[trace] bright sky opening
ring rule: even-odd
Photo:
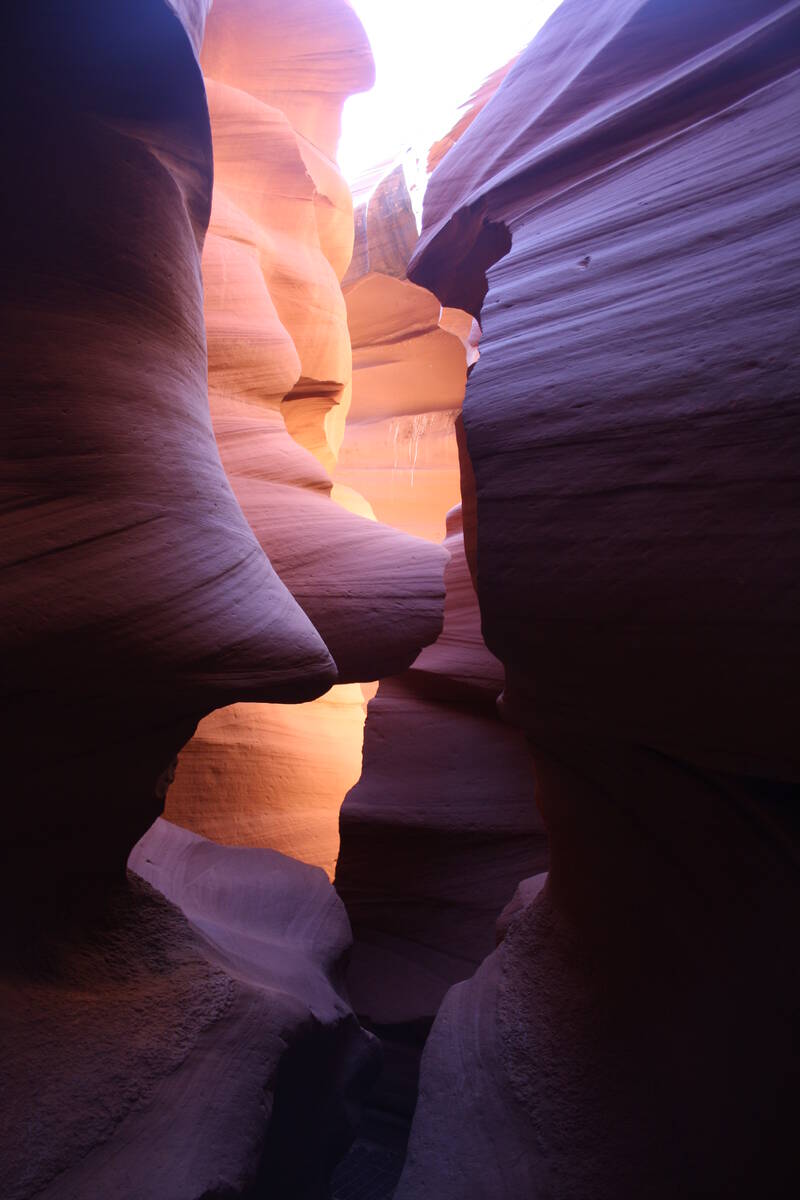
[[[369,171],[382,164],[391,165],[412,149],[424,162],[429,146],[456,124],[461,107],[492,72],[506,63],[527,45],[557,6],[560,0],[456,0],[406,0],[401,6],[386,0],[350,0],[369,36],[376,65],[376,84],[372,91],[349,98],[345,105],[338,157],[341,170],[352,186]]]

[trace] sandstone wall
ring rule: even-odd
[[[349,196],[330,161],[344,94],[371,79],[367,42],[348,4],[216,3],[206,33],[213,65],[205,82],[198,61],[207,13],[205,3],[19,5],[4,23],[4,220],[9,245],[3,281],[3,435],[2,600],[4,797],[2,825],[4,922],[0,934],[0,1062],[5,1088],[0,1144],[0,1192],[10,1199],[82,1200],[90,1194],[142,1200],[187,1200],[260,1191],[308,1198],[327,1195],[327,1176],[352,1135],[358,1102],[375,1067],[375,1048],[346,1001],[342,973],[351,935],[345,911],[321,871],[268,851],[216,845],[158,818],[177,753],[201,718],[222,707],[229,723],[279,702],[270,731],[298,756],[326,741],[284,710],[340,685],[329,711],[372,671],[402,670],[441,626],[443,551],[355,516],[331,501],[329,474],[349,396],[350,352],[340,286],[353,239]],[[315,810],[327,797],[307,794],[308,815],[276,813],[276,841],[332,862]],[[221,803],[214,833],[253,819],[246,802],[236,812],[215,760]],[[339,771],[336,715],[319,768]],[[211,107],[217,180],[212,202]],[[364,710],[352,704],[358,736]]]
[[[499,721],[495,703],[504,683],[502,666],[484,647],[476,598],[465,556],[461,517],[462,469],[469,480],[469,461],[460,462],[458,426],[467,372],[478,359],[478,323],[464,310],[443,307],[432,293],[406,280],[407,248],[416,227],[400,167],[388,175],[356,217],[356,249],[344,286],[353,351],[353,397],[335,478],[362,491],[379,517],[396,526],[439,541],[446,529],[445,623],[438,640],[423,651],[407,672],[382,681],[368,708],[362,774],[342,805],[341,842],[335,880],[353,925],[355,942],[348,983],[356,1010],[376,1025],[425,1027],[451,984],[468,976],[495,945],[495,921],[522,878],[544,868],[547,848],[534,801],[530,759],[521,733]]]
[[[786,1125],[793,1068],[787,1003],[797,997],[781,925],[798,900],[791,848],[798,766],[792,714],[797,702],[797,289],[793,263],[796,243],[798,6],[748,2],[678,5],[651,0],[595,4],[565,0],[432,178],[411,278],[452,304],[482,312],[481,356],[468,385],[463,418],[476,484],[476,576],[485,640],[507,669],[503,709],[529,734],[552,857],[548,882],[507,926],[505,940],[470,982],[450,991],[428,1042],[410,1156],[398,1197],[482,1198],[784,1195],[791,1135]]]
[[[374,523],[369,503],[340,485],[333,494],[331,477],[352,400],[352,358],[347,309],[340,284],[351,258],[354,230],[351,194],[334,161],[341,107],[347,92],[370,86],[374,69],[364,32],[347,4],[328,4],[322,21],[314,5],[218,0],[208,24],[202,54],[211,120],[215,175],[211,220],[203,257],[210,408],[223,466],[257,540],[329,647],[342,685],[313,705],[221,709],[207,717],[181,755],[165,808],[170,820],[227,844],[270,846],[333,872],[338,846],[338,815],[343,797],[360,774],[365,701],[353,684],[404,669],[439,630],[445,554]],[[464,351],[457,343],[463,393]],[[315,69],[309,74],[309,47],[314,47]]]

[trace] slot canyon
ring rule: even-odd
[[[354,182],[337,163],[345,102],[371,96],[378,59],[354,0],[43,0],[9,6],[3,24],[2,516],[0,520],[3,782],[0,966],[0,1200],[787,1200],[796,1191],[797,975],[800,617],[800,0],[561,0],[527,43],[478,78],[456,121],[421,148],[417,174],[394,155]],[[482,39],[468,7],[439,0],[460,37]],[[427,57],[403,64],[409,92],[425,98]],[[463,42],[431,46],[444,65]],[[384,21],[404,24],[404,8],[384,5]]]

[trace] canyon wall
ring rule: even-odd
[[[12,188],[4,190],[3,213],[9,233],[9,264],[4,276],[4,457],[7,464],[3,526],[4,737],[14,792],[3,826],[10,887],[49,889],[60,874],[81,870],[122,872],[129,848],[160,812],[164,792],[158,781],[204,711],[236,699],[301,700],[322,693],[336,680],[336,668],[322,639],[270,565],[240,510],[221,464],[208,413],[205,340],[199,258],[211,203],[212,161],[205,92],[192,41],[174,13],[163,2],[123,8],[116,16],[87,0],[68,21],[52,4],[13,17],[5,40],[11,60],[6,85],[15,102],[4,129]],[[22,73],[18,47],[29,47],[31,62]],[[191,32],[197,35],[205,11],[197,6]]]
[[[352,404],[353,370],[348,314],[340,283],[350,262],[355,233],[350,192],[333,160],[343,97],[373,81],[372,60],[362,27],[346,5],[328,6],[323,24],[314,4],[283,5],[220,0],[209,19],[201,58],[209,102],[215,171],[211,218],[203,255],[210,408],[222,463],[251,528],[284,582],[318,629],[335,661],[340,685],[311,705],[237,705],[208,715],[181,756],[165,807],[168,819],[222,843],[272,847],[333,872],[338,847],[338,815],[343,797],[360,775],[365,699],[356,684],[404,669],[440,629],[444,553],[368,520],[371,505],[342,480],[334,489],[331,478]],[[461,403],[465,375],[463,346],[456,341],[449,363],[455,405]],[[313,73],[308,73],[309,45],[320,54]]]
[[[362,777],[344,801],[341,817],[341,845],[335,887],[345,902],[355,935],[348,985],[356,1011],[375,1025],[387,1026],[432,1020],[449,986],[470,975],[495,946],[495,922],[522,879],[547,868],[546,838],[533,796],[532,763],[522,734],[498,718],[495,704],[503,684],[503,668],[482,642],[477,601],[465,557],[459,505],[448,516],[445,622],[441,637],[422,652],[408,672],[383,682],[368,708]]]
[[[469,347],[443,323],[441,305],[431,293],[404,280],[372,272],[346,288],[348,318],[353,342],[353,399],[334,479],[364,495],[378,519],[432,541],[441,542],[445,535],[445,514],[460,498],[458,456],[455,425],[463,400]],[[469,329],[472,318],[464,317]]]
[[[442,307],[435,295],[408,282],[405,273],[417,240],[417,225],[401,165],[379,182],[368,201],[355,211],[355,241],[352,261],[343,282],[353,359],[353,396],[335,474],[337,485],[353,489],[365,497],[379,520],[432,541],[444,540],[446,512],[460,501],[460,481],[455,423],[462,406],[467,370],[477,358],[478,325],[468,313]]]
[[[400,1200],[555,1200],[787,1195],[797,980],[785,923],[797,904],[798,448],[798,89],[800,5],[796,0],[566,0],[525,53],[477,94],[463,122],[437,148],[419,244],[402,172],[393,172],[357,214],[334,161],[343,98],[373,80],[368,40],[347,0],[73,0],[10,11],[3,38],[4,230],[0,685],[4,763],[0,952],[0,1193],[9,1200],[192,1200],[265,1194],[284,1200],[323,1200],[378,1065],[378,1048],[357,1017],[417,1044],[433,1018]]]
[[[798,989],[782,929],[798,902],[796,869],[798,528],[797,126],[800,6],[794,3],[565,0],[431,178],[411,279],[482,319],[481,357],[467,385],[463,422],[475,479],[475,571],[485,641],[505,666],[504,713],[528,733],[551,855],[548,882],[524,887],[502,924],[504,940],[471,980],[452,989],[439,1012],[423,1060],[420,1098],[399,1200],[556,1197],[784,1196],[791,1171],[792,1013]]]
[[[253,1194],[323,1197],[331,1167],[352,1136],[358,1101],[375,1067],[375,1042],[360,1029],[344,994],[343,969],[351,934],[344,909],[321,871],[271,851],[216,845],[159,817],[178,752],[207,713],[225,709],[214,735],[232,750],[210,761],[219,811],[186,810],[221,841],[269,841],[333,868],[338,805],[294,777],[311,740],[346,788],[364,714],[355,681],[404,669],[441,627],[445,551],[335,505],[330,475],[349,400],[351,357],[340,279],[347,267],[353,236],[350,197],[331,160],[344,96],[372,79],[367,39],[349,5],[216,0],[204,34],[206,3],[80,1],[67,13],[56,3],[17,7],[4,28],[7,266],[3,281],[3,745],[7,783],[2,830],[4,922],[0,944],[0,1059],[6,1090],[0,1137],[0,1191],[11,1200],[102,1195],[158,1200]],[[281,745],[302,804],[287,817],[287,794],[266,833],[245,781],[236,791],[225,778],[242,744],[237,729],[260,720]],[[335,685],[310,718],[302,703]]]
[[[429,176],[435,170],[444,157],[466,131],[495,93],[516,61],[517,55],[507,63],[490,74],[465,104],[461,106],[462,115],[453,127],[441,138],[432,145],[428,153],[426,166]]]
[[[495,921],[521,880],[546,866],[545,838],[534,802],[530,758],[522,734],[499,720],[495,704],[503,685],[503,667],[483,646],[477,602],[465,556],[460,503],[462,486],[458,426],[467,372],[478,359],[478,323],[464,310],[442,307],[436,296],[406,279],[409,248],[416,245],[416,225],[401,166],[387,176],[356,215],[356,249],[344,286],[353,351],[353,398],[335,477],[364,493],[379,519],[437,541],[443,537],[450,559],[445,572],[445,618],[443,631],[406,672],[382,681],[368,708],[362,775],[343,803],[336,885],[353,924],[354,948],[348,983],[357,1012],[388,1035],[387,1027],[429,1023],[449,985],[470,975],[495,944]]]

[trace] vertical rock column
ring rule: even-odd
[[[546,839],[533,796],[532,764],[523,736],[498,718],[495,704],[503,683],[502,666],[483,644],[475,595],[463,548],[460,506],[448,516],[445,625],[442,634],[403,675],[382,682],[368,709],[362,777],[343,804],[336,886],[347,907],[356,940],[347,982],[357,1011],[379,1026],[431,1021],[450,985],[470,975],[495,945],[495,922],[521,880],[547,868]]]
[[[366,497],[379,520],[437,542],[444,538],[446,513],[461,499],[455,423],[463,402],[465,371],[477,357],[478,325],[469,314],[443,308],[433,293],[410,284],[406,277],[408,261],[417,241],[417,225],[401,165],[384,178],[355,214],[356,237],[352,261],[343,282],[353,354],[353,397],[335,474],[337,489],[351,488]]]
[[[159,820],[138,844],[125,877],[127,853],[161,810],[169,764],[202,715],[237,701],[302,701],[323,693],[341,674],[320,634],[275,571],[244,515],[222,464],[209,417],[200,256],[211,204],[212,160],[206,95],[197,58],[206,5],[83,1],[16,7],[3,24],[4,160],[10,183],[0,202],[9,242],[2,294],[4,503],[2,520],[3,796],[0,956],[0,1068],[5,1086],[0,1137],[0,1194],[9,1200],[80,1200],[93,1195],[135,1200],[189,1200],[263,1192],[308,1198],[326,1195],[329,1170],[351,1135],[354,1106],[371,1069],[372,1047],[343,996],[342,973],[350,935],[346,914],[322,872],[268,852],[222,848]],[[434,612],[437,583],[419,586],[420,607]],[[279,377],[285,366],[277,352],[268,370]]]
[[[521,1200],[543,1197],[783,1196],[791,1167],[790,1097],[796,1082],[790,1018],[798,994],[782,927],[798,902],[796,866],[798,601],[797,454],[797,124],[800,6],[744,2],[674,5],[652,0],[596,4],[565,0],[431,179],[412,278],[448,303],[482,310],[482,357],[469,382],[463,418],[476,484],[477,583],[486,642],[506,667],[505,709],[529,734],[552,856],[548,884],[508,924],[505,940],[472,979],[449,992],[428,1043],[409,1158],[398,1198]]]
[[[52,5],[13,14],[4,40],[9,61],[4,80],[16,114],[4,127],[6,159],[14,187],[4,190],[3,213],[11,244],[4,278],[3,453],[6,461],[2,551],[3,733],[9,790],[2,832],[10,890],[53,889],[61,874],[123,872],[128,850],[162,809],[164,772],[202,714],[237,699],[302,700],[323,693],[336,678],[336,669],[322,638],[276,574],[243,515],[221,463],[208,415],[200,256],[211,204],[212,160],[205,91],[190,35],[167,4],[123,5],[116,15],[87,0],[68,20]],[[184,6],[192,35],[199,36],[204,8]]]
[[[350,7],[338,0],[319,5],[219,0],[209,21],[203,51],[215,158],[215,183],[211,222],[203,259],[211,412],[223,464],[252,528],[279,573],[322,634],[335,659],[340,685],[312,705],[236,706],[208,716],[181,756],[166,804],[168,818],[224,843],[270,846],[333,871],[338,845],[338,813],[343,797],[360,775],[365,702],[356,682],[404,668],[441,625],[443,552],[357,516],[370,506],[346,492],[343,507],[331,500],[331,477],[351,396],[352,357],[341,280],[350,262],[353,242],[352,200],[334,160],[341,106],[348,93],[371,85],[373,66],[365,34]]]
[[[457,428],[468,368],[477,360],[477,322],[462,309],[443,309],[435,295],[405,279],[405,255],[416,226],[400,168],[382,181],[357,222],[356,252],[344,286],[355,359],[353,401],[336,477],[362,489],[380,516],[436,538],[447,520],[445,625],[441,635],[404,674],[383,681],[367,712],[363,776],[343,804],[336,886],[345,901],[354,928],[355,945],[349,981],[356,1010],[379,1026],[430,1022],[449,985],[468,976],[495,945],[495,921],[521,879],[545,868],[546,853],[541,821],[533,801],[531,765],[523,735],[498,719],[495,702],[503,686],[503,668],[483,644],[477,602],[465,555],[460,506],[461,482]],[[471,496],[469,462],[462,463],[468,504]]]

